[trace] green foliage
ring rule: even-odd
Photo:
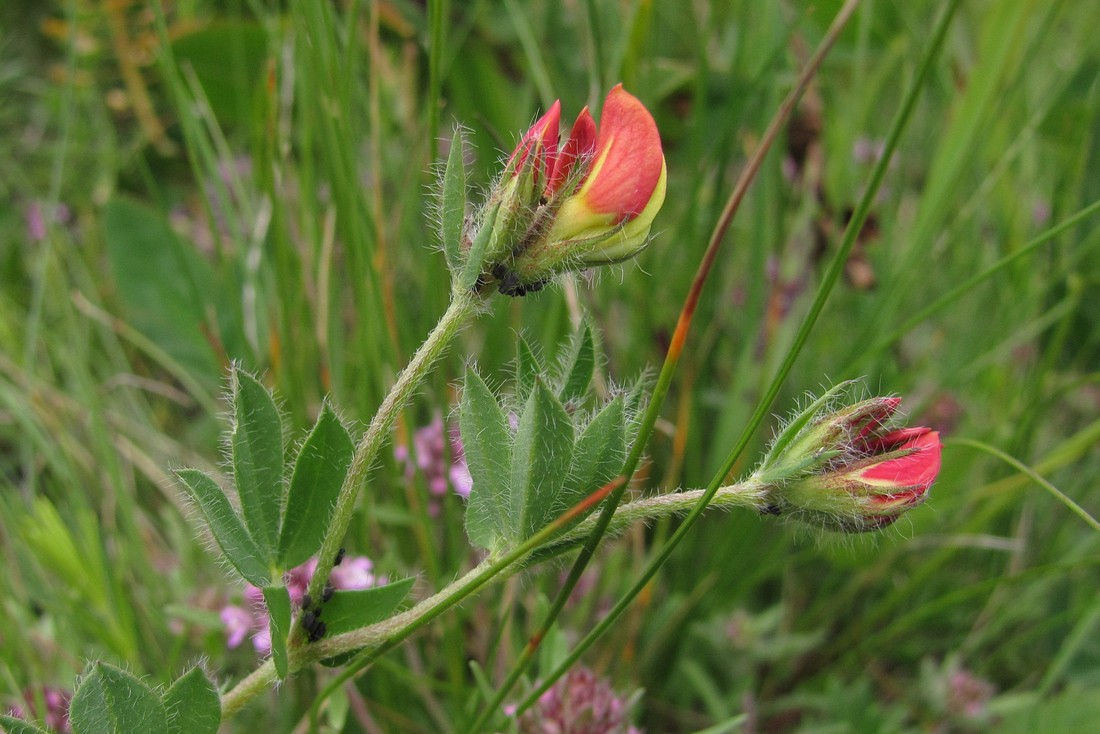
[[[232,508],[224,491],[213,478],[199,470],[184,469],[176,472],[184,488],[201,509],[204,520],[225,556],[242,577],[255,586],[264,587],[270,582],[270,572],[263,553],[245,527],[236,511]]]
[[[7,715],[0,715],[0,730],[7,734],[47,734],[46,731],[24,721]]]
[[[558,399],[541,378],[536,380],[536,384],[522,411],[512,446],[508,505],[506,512],[509,531],[507,539],[510,545],[517,544],[542,528],[556,515],[567,508],[559,506],[559,498],[572,462],[574,435],[573,423]]]
[[[205,99],[221,125],[247,124],[259,96],[257,92],[265,66],[268,39],[264,29],[255,23],[239,22],[224,22],[175,37],[171,44],[175,62],[190,73],[201,88]]]
[[[408,595],[412,588],[414,579],[410,578],[379,586],[360,590],[339,590],[334,592],[331,599],[324,605],[324,618],[326,625],[326,632],[330,635],[341,634],[374,624],[387,618],[397,610]]]
[[[198,667],[194,667],[171,684],[161,697],[168,715],[168,734],[216,734],[221,720],[220,701],[217,690],[210,678]]]
[[[517,546],[616,476],[626,455],[628,427],[635,413],[626,410],[626,398],[617,395],[591,415],[583,411],[597,361],[591,327],[585,320],[562,345],[558,374],[553,377],[542,373],[543,366],[525,337],[518,340],[515,392],[518,404],[515,430],[510,429],[499,401],[476,371],[468,370],[460,411],[461,432],[473,484],[466,517],[467,531],[472,542],[482,547],[498,550]]]
[[[168,720],[165,706],[156,692],[132,674],[102,662],[92,664],[81,680],[73,696],[69,714],[74,734],[125,734],[138,731],[150,734],[168,734]]]
[[[576,401],[581,399],[586,395],[593,377],[596,362],[595,349],[591,327],[588,321],[584,321],[579,329],[575,331],[566,352],[561,371],[562,376],[558,397],[563,402]]]
[[[270,563],[274,558],[278,537],[283,496],[283,430],[281,416],[268,390],[253,377],[235,367],[232,376],[232,402],[234,409],[234,418],[230,436],[234,478],[245,524],[251,536],[259,547],[264,559]]]
[[[69,716],[74,734],[131,734],[138,731],[153,734],[215,734],[221,721],[220,702],[215,686],[200,668],[193,668],[178,679],[162,693],[155,691],[134,675],[109,664],[98,662],[92,664],[81,679],[71,702]],[[8,730],[15,734],[23,734],[23,730],[14,727]]]
[[[486,255],[502,206],[498,203],[488,208],[473,239],[465,260],[458,283],[459,287],[467,290],[474,287],[482,272],[486,258]]]
[[[138,3],[125,13],[126,54],[100,5],[0,3],[0,27],[24,28],[0,48],[0,170],[0,532],[7,572],[1,575],[0,696],[5,707],[38,683],[72,688],[74,660],[115,659],[146,681],[167,682],[199,656],[230,686],[259,663],[249,645],[228,651],[217,612],[241,591],[202,550],[209,541],[190,524],[189,495],[237,574],[265,586],[307,553],[339,477],[338,458],[307,492],[293,476],[326,463],[288,448],[322,429],[326,396],[351,423],[365,423],[448,301],[453,254],[428,246],[460,224],[454,193],[436,221],[424,214],[437,140],[464,126],[468,199],[475,203],[523,129],[558,97],[573,114],[620,80],[653,110],[665,144],[669,197],[639,263],[490,306],[421,389],[396,434],[402,443],[434,415],[451,416],[454,387],[472,361],[492,385],[512,367],[518,384],[480,396],[480,416],[502,430],[482,443],[465,428],[470,376],[456,412],[476,490],[469,503],[433,492],[429,471],[380,455],[345,543],[392,577],[418,577],[417,596],[437,590],[478,561],[462,532],[462,513],[476,545],[502,544],[509,525],[484,500],[509,497],[514,441],[507,414],[521,416],[540,382],[563,406],[573,425],[572,468],[555,501],[560,512],[613,475],[620,410],[626,447],[644,390],[622,393],[623,379],[659,365],[695,268],[736,176],[839,2],[802,6],[755,2],[255,3],[197,3]],[[930,704],[920,678],[925,661],[952,657],[995,691],[980,702],[1004,730],[1085,726],[1096,687],[1095,592],[1100,547],[1094,533],[1009,467],[950,439],[967,436],[1010,453],[1089,510],[1099,506],[1096,409],[1100,235],[1095,214],[1037,240],[1100,198],[1095,20],[1091,3],[964,3],[846,272],[771,413],[788,416],[799,396],[860,375],[876,392],[902,395],[910,422],[939,428],[948,446],[930,503],[881,536],[834,542],[746,512],[704,517],[642,599],[586,660],[623,692],[645,688],[637,723],[644,731],[698,731],[741,715],[750,693],[761,730],[981,730],[974,722]],[[703,485],[730,449],[795,331],[855,200],[942,2],[863,3],[738,212],[697,310],[685,352],[634,487],[650,495]],[[478,664],[489,692],[527,641],[538,598],[561,585],[553,570],[463,603],[362,675],[348,694],[370,701],[373,721],[357,722],[354,705],[344,728],[435,731],[462,719]],[[286,427],[279,522],[250,535],[230,477],[219,477],[217,385],[234,359],[276,391]],[[676,524],[662,521],[604,545],[560,622],[565,641],[592,627]],[[222,724],[224,731],[291,731],[303,718],[317,680],[292,675],[273,697]],[[584,399],[565,394],[571,324],[586,312],[601,352]],[[175,154],[166,154],[143,119],[141,89]],[[755,435],[738,474],[753,466],[779,421]],[[174,483],[164,467],[192,466]]]
[[[291,621],[291,604],[287,587],[281,586],[263,587],[263,596],[270,620],[270,630],[272,657],[274,661],[277,676],[279,680],[286,679],[289,664],[287,646]]]
[[[467,369],[460,410],[460,421],[466,459],[473,485],[466,511],[466,530],[471,542],[482,548],[493,550],[511,538],[510,532],[513,528],[510,521],[511,494],[508,473],[512,463],[511,447],[512,441],[506,418],[496,398],[475,370]]]
[[[330,405],[323,406],[320,416],[293,459],[293,469],[289,482],[284,480],[284,443],[282,418],[270,392],[252,376],[234,367],[232,400],[234,416],[228,436],[234,470],[233,478],[242,511],[239,516],[224,491],[212,477],[198,470],[177,470],[177,475],[202,511],[204,519],[228,560],[247,581],[260,588],[269,586],[273,568],[288,570],[301,564],[319,550],[334,509],[335,502],[350,466],[355,447],[350,435]]]
[[[300,565],[319,549],[330,520],[336,499],[352,460],[354,445],[350,435],[331,406],[326,403],[314,427],[300,449],[293,470],[280,532],[278,559],[281,567],[290,568]]]
[[[117,197],[108,202],[103,211],[103,234],[114,280],[129,322],[155,345],[154,359],[163,354],[165,366],[174,371],[184,370],[207,384],[215,383],[220,372],[217,358],[203,329],[206,323],[207,293],[213,278],[210,267],[191,246],[180,241],[160,214],[146,205],[124,197]]]

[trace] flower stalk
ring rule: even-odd
[[[401,373],[376,413],[358,444],[349,470],[338,497],[330,526],[319,553],[318,565],[307,592],[315,598],[319,598],[328,580],[337,554],[353,515],[358,494],[365,483],[371,468],[396,418],[462,327],[476,315],[485,298],[469,291],[453,291],[451,302],[435,327]]]

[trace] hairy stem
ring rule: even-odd
[[[397,417],[461,328],[475,315],[484,297],[471,291],[456,290],[448,307],[434,328],[398,377],[357,445],[350,468],[338,496],[330,525],[319,553],[318,566],[311,579],[308,593],[319,599],[328,580],[336,556],[353,516],[358,495],[365,483],[375,460]],[[268,661],[233,688],[222,699],[223,718],[227,718],[272,684],[275,679],[273,665]],[[318,646],[312,645],[307,648],[292,643],[302,635],[292,633],[291,670],[295,670],[316,657],[302,652]]]
[[[504,581],[526,567],[525,561],[532,553],[528,546],[502,557],[490,557],[443,589],[405,611],[372,625],[290,650],[289,670],[294,672],[320,660],[365,648],[373,648],[367,659],[373,660],[448,609],[489,584]],[[692,490],[637,500],[620,506],[608,529],[614,534],[636,522],[651,522],[662,518],[686,513],[697,504],[704,490]],[[222,720],[228,718],[275,682],[275,669],[270,659],[222,697]],[[709,506],[726,509],[737,507],[760,509],[764,504],[769,485],[753,477],[742,483],[721,488]],[[554,538],[549,545],[553,550],[577,545],[587,537],[598,518],[591,516],[563,534]],[[339,686],[360,672],[363,665],[351,666],[328,687]],[[558,553],[536,556],[543,559]]]

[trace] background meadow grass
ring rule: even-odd
[[[456,123],[468,128],[473,183],[484,188],[521,130],[559,96],[568,117],[621,81],[654,112],[665,144],[670,186],[652,246],[634,263],[520,299],[498,298],[429,381],[395,432],[398,444],[437,414],[449,417],[463,363],[471,358],[498,383],[506,381],[520,329],[550,354],[583,309],[602,330],[604,380],[625,382],[660,363],[681,301],[732,183],[839,2],[369,2],[18,2],[0,8],[0,542],[6,562],[0,581],[0,694],[8,704],[42,683],[69,689],[88,659],[106,659],[165,684],[201,656],[223,683],[238,680],[258,662],[251,648],[227,650],[217,609],[240,596],[198,536],[168,471],[182,465],[218,467],[226,365],[238,359],[275,389],[297,440],[330,394],[347,419],[364,426],[401,366],[447,306],[448,274],[432,229],[433,170]],[[1070,731],[1100,716],[1100,536],[1016,468],[954,437],[984,442],[1018,458],[1094,514],[1100,506],[1100,216],[1085,217],[1025,253],[1031,241],[1100,199],[1100,46],[1091,2],[965,2],[917,106],[855,255],[772,412],[782,416],[807,392],[862,375],[873,392],[901,394],[912,420],[944,432],[944,469],[928,503],[876,537],[836,538],[745,513],[705,517],[620,624],[584,660],[625,695],[642,688],[636,723],[650,732],[693,731],[728,721],[727,731]],[[797,329],[940,10],[940,2],[866,2],[826,62],[779,149],[772,153],[737,217],[703,300],[638,490],[704,486],[732,445]],[[331,716],[332,731],[449,731],[477,696],[471,659],[491,682],[504,676],[559,582],[557,567],[486,592],[382,660],[358,683],[345,724]],[[347,544],[391,577],[418,576],[420,592],[439,587],[472,564],[457,496],[429,516],[427,488],[384,451]],[[635,529],[601,553],[585,595],[567,609],[535,678],[614,603],[670,526]],[[225,726],[290,732],[325,676],[305,673]],[[1021,255],[973,284],[967,281],[1012,254]]]

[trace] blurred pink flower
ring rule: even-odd
[[[537,703],[520,717],[518,721],[520,734],[641,734],[640,730],[629,724],[628,720],[633,701],[617,695],[606,680],[600,678],[592,671],[583,667],[573,669],[538,699]]]
[[[444,497],[450,489],[463,498],[468,498],[472,482],[465,462],[463,446],[457,428],[450,428],[446,426],[441,415],[437,413],[430,423],[416,430],[413,436],[411,450],[406,446],[398,446],[395,450],[396,459],[405,464],[406,477],[413,478],[418,470],[423,475],[430,493],[436,497]]]
[[[270,638],[269,619],[264,602],[262,590],[247,583],[243,592],[244,601],[243,605],[227,605],[220,610],[220,617],[224,626],[227,647],[231,649],[241,646],[246,636],[251,635],[253,647],[263,655],[270,651]],[[335,590],[359,590],[383,585],[388,582],[386,576],[378,576],[373,573],[373,562],[365,556],[347,556],[340,565],[335,567],[330,576],[330,583]],[[314,557],[283,575],[293,605],[299,605],[317,566],[317,559]]]
[[[22,692],[22,703],[10,706],[7,711],[7,716],[28,721],[40,720],[53,731],[63,734],[68,734],[72,731],[68,714],[70,702],[72,696],[70,692],[50,686],[44,686],[40,689],[28,688]],[[44,715],[40,717],[37,708],[39,703],[43,703],[45,707]]]

